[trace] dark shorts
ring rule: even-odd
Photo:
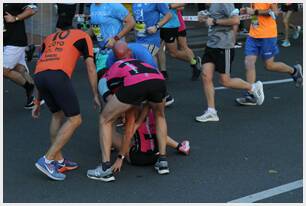
[[[129,153],[130,163],[133,165],[137,165],[142,166],[147,165],[151,165],[155,164],[158,158],[158,157],[157,153],[153,152],[143,153],[145,152],[137,151],[134,145],[130,149]]]
[[[283,4],[281,5],[281,9],[283,12],[292,11],[298,11],[298,4],[297,3],[293,3],[289,5]]]
[[[67,4],[57,4],[58,8],[58,18],[56,26],[57,28],[61,28],[68,25],[72,26],[73,19],[76,11],[76,4],[71,4],[73,5]]]
[[[42,72],[35,74],[34,79],[35,84],[42,98],[46,103],[49,109],[53,113],[63,111],[66,117],[71,117],[80,114],[79,103],[75,92],[73,88],[72,83],[68,76],[63,71],[59,70],[47,70]]]
[[[141,82],[137,84],[125,87],[121,87],[115,94],[119,101],[128,104],[136,105],[140,105],[142,102],[147,101],[157,103],[161,103],[166,95],[166,85],[164,80],[156,79],[152,79],[154,80],[149,80]]]
[[[187,35],[186,30],[183,30],[178,32],[178,37],[186,37]]]
[[[203,64],[208,63],[213,63],[215,66],[215,70],[222,74],[230,74],[231,70],[231,66],[234,59],[235,51],[234,49],[223,49],[206,47],[202,60],[202,62]]]
[[[178,36],[178,28],[161,28],[160,33],[160,38],[166,42],[167,43],[173,43]]]

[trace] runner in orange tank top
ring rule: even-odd
[[[52,115],[50,126],[50,134],[52,145],[44,156],[38,159],[35,165],[38,169],[50,178],[54,180],[65,180],[64,171],[71,170],[78,168],[78,164],[64,158],[61,151],[64,146],[70,139],[75,131],[80,125],[82,121],[80,113],[79,103],[71,81],[71,77],[78,59],[82,55],[84,58],[88,73],[88,76],[93,94],[94,98],[94,102],[96,106],[100,106],[97,88],[97,79],[96,68],[93,59],[93,44],[88,34],[80,30],[70,29],[63,27],[62,30],[47,36],[42,46],[42,53],[36,67],[34,80],[38,91],[38,96],[32,114],[33,118],[38,118],[40,114],[40,105],[39,100],[44,99]],[[65,117],[68,119],[64,122]]]
[[[249,35],[247,38],[245,46],[245,56],[246,78],[249,83],[254,83],[256,80],[256,73],[255,66],[257,57],[261,57],[263,59],[265,67],[268,71],[270,71],[289,74],[293,79],[296,87],[301,87],[303,82],[302,71],[302,66],[298,64],[290,66],[282,62],[275,62],[274,58],[279,52],[277,44],[277,30],[276,19],[279,12],[277,4],[261,3],[250,4],[252,8],[242,8],[240,11],[241,15],[245,13],[251,15],[251,22]],[[241,105],[257,105],[255,96],[247,92],[244,97],[237,98],[236,102]]]

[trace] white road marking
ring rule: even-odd
[[[229,203],[252,203],[278,195],[284,193],[303,187],[303,179],[302,179],[300,180],[299,180],[286,184],[273,188],[257,193],[240,198],[227,202]]]
[[[285,83],[291,82],[294,80],[290,78],[286,79],[278,80],[268,81],[263,82],[264,85],[274,84]],[[223,87],[216,87],[215,90],[222,90],[227,89],[229,88]]]

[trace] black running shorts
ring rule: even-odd
[[[138,105],[145,101],[148,101],[156,103],[161,103],[166,95],[166,85],[164,80],[156,79],[151,79],[153,80],[149,80],[141,82],[137,84],[125,87],[124,86],[119,89],[115,94],[119,101],[127,104]]]
[[[186,30],[183,30],[178,32],[178,37],[186,37],[187,35]]]
[[[53,113],[63,111],[66,117],[71,117],[80,114],[79,103],[75,92],[73,88],[72,83],[70,79],[66,74],[66,73],[61,70],[46,70],[35,74],[34,79],[35,84],[42,98],[46,103],[49,109]]]
[[[173,43],[178,36],[178,28],[161,28],[160,33],[160,38],[166,42],[167,43]]]
[[[234,59],[234,55],[235,53],[234,49],[223,49],[206,47],[204,53],[202,60],[202,64],[209,63],[213,63],[215,66],[215,70],[222,74],[230,74],[231,70],[231,66]]]

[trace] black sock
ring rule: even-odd
[[[105,171],[111,167],[111,165],[110,161],[106,161],[108,162],[102,162],[102,167],[103,171]]]
[[[178,151],[179,149],[182,145],[183,144],[179,143],[176,148]]]
[[[32,84],[28,82],[26,82],[23,86],[23,87],[26,91],[27,96],[29,97],[33,91],[34,87],[34,84]]]
[[[158,160],[161,161],[166,161],[166,155],[159,155],[159,156]]]

